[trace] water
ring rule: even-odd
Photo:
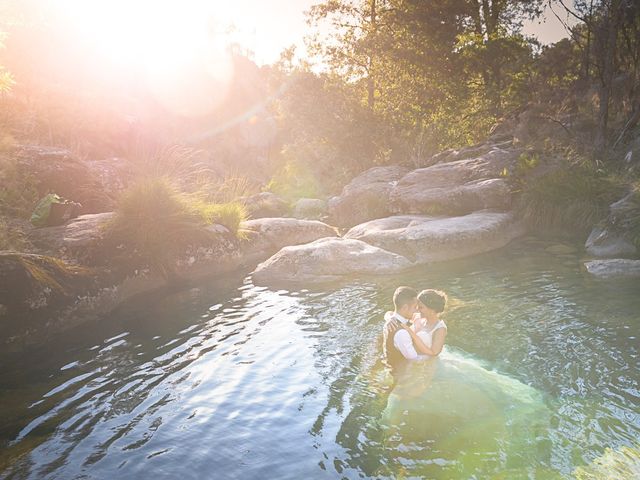
[[[575,469],[606,455],[624,455],[635,462],[640,434],[639,344],[640,326],[640,282],[601,282],[582,272],[580,254],[551,254],[546,242],[529,237],[491,254],[419,269],[403,276],[361,279],[317,289],[290,291],[253,287],[250,277],[229,277],[197,289],[154,299],[144,306],[68,334],[51,345],[25,356],[2,357],[0,367],[0,476],[4,478],[185,478],[461,478],[572,478]],[[440,359],[416,365],[397,383],[379,363],[382,316],[397,284],[443,288],[450,296],[447,345]]]

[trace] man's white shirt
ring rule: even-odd
[[[429,358],[428,355],[419,355],[414,346],[410,334],[403,327],[395,333],[393,341],[394,346],[398,349],[405,358],[409,360],[416,360]],[[390,312],[388,319],[394,319],[405,325],[410,321],[396,312]]]

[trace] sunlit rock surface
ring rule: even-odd
[[[392,189],[389,196],[393,212],[404,214],[421,214],[440,213],[458,215],[489,208],[503,210],[509,209],[511,204],[511,191],[502,173],[511,169],[517,157],[517,152],[495,149],[480,157],[438,164],[428,167],[415,170],[404,176]]]
[[[301,219],[322,219],[326,214],[327,208],[327,204],[325,200],[314,198],[300,198],[295,204],[293,208],[293,217]]]
[[[34,244],[63,258],[77,260],[82,260],[89,263],[93,263],[93,256],[98,255],[106,232],[108,223],[113,219],[114,212],[106,212],[108,213],[90,214],[82,215],[61,226],[40,228],[30,232],[29,237]]]
[[[512,214],[488,211],[482,211],[458,217],[437,217],[413,215],[396,216],[370,221],[352,228],[344,237],[361,240],[370,244],[404,256],[417,264],[448,260],[473,255],[500,248],[525,232],[521,223],[515,220]]]
[[[323,282],[336,280],[348,275],[371,275],[396,273],[411,266],[411,262],[403,256],[387,251],[358,240],[338,238],[325,238],[303,245],[285,247],[269,259],[259,265],[253,274],[254,281],[258,283],[281,282],[301,282],[306,283]]]
[[[385,167],[375,167],[368,170],[359,175],[343,188],[341,195],[329,200],[328,205],[331,222],[341,227],[349,227],[373,219],[390,215],[389,200],[389,194],[394,185],[410,170],[400,166],[389,166]]]
[[[322,222],[314,220],[303,220],[291,218],[261,218],[242,222],[241,229],[246,233],[247,239],[242,248],[246,252],[267,252],[271,254],[286,246],[304,244],[321,238],[338,236],[336,230],[332,227]]]
[[[640,278],[640,260],[624,259],[604,259],[602,260],[596,260],[585,262],[585,266],[588,272],[596,277],[607,279],[610,278]]]

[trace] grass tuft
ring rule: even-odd
[[[538,178],[532,179],[525,185],[516,206],[522,217],[533,229],[581,235],[588,233],[592,226],[606,218],[610,204],[620,198],[622,190],[621,183],[615,178],[587,165],[575,165],[550,172]]]

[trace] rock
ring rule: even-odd
[[[507,148],[512,145],[512,137],[504,136],[504,135],[496,139],[494,143],[487,142],[459,149],[450,149],[440,152],[432,157],[429,163],[431,165],[438,163],[443,163],[480,157],[489,153],[493,150]]]
[[[101,252],[101,242],[105,237],[107,225],[114,215],[113,212],[90,214],[82,215],[61,226],[40,228],[29,232],[29,240],[37,247],[49,253],[63,258],[69,261],[90,264],[95,264],[96,257],[105,252]]]
[[[640,214],[640,195],[636,192],[631,192],[620,200],[610,205],[609,210],[609,214],[603,225],[594,227],[585,244],[586,251],[592,255],[602,258],[621,257],[633,256],[637,254],[637,249],[630,239],[633,228],[633,219]]]
[[[258,254],[259,252],[272,254],[286,246],[304,244],[321,238],[338,236],[336,230],[332,227],[322,222],[313,220],[303,220],[291,218],[261,218],[246,221],[241,224],[241,229],[247,233],[248,240],[243,246],[243,251],[248,254]]]
[[[285,215],[289,212],[289,206],[284,200],[275,194],[270,192],[261,192],[261,193],[239,199],[241,202],[245,204],[249,218],[255,219],[264,218],[281,217]]]
[[[499,149],[495,149],[480,157],[439,164],[413,171],[404,176],[392,189],[389,196],[392,212],[404,214],[410,213],[421,214],[444,213],[454,215],[460,215],[483,209],[493,209],[508,210],[511,204],[511,193],[507,180],[501,177],[505,169],[510,170],[517,157],[516,152]]]
[[[327,209],[327,205],[324,200],[311,198],[300,198],[295,204],[293,210],[293,217],[301,219],[321,219],[326,215]]]
[[[599,227],[594,227],[585,243],[585,248],[588,253],[596,257],[603,258],[610,258],[632,256],[636,253],[636,247],[628,240],[620,234],[616,234],[610,229]]]
[[[40,255],[1,251],[0,259],[0,304],[4,306],[5,314],[2,316],[8,320],[0,322],[0,337],[4,337],[27,327],[30,323],[51,313],[51,311],[73,301],[75,295],[91,287],[94,279],[89,270],[76,266],[68,265],[57,259]]]
[[[408,168],[397,166],[388,166],[386,167],[374,167],[357,176],[348,184],[344,187],[340,196],[331,198],[328,204],[329,213],[332,223],[342,227],[349,227],[373,219],[387,216],[391,213],[389,207],[389,193],[396,183],[408,172]]]
[[[41,197],[49,193],[55,193],[70,200],[82,203],[85,199],[79,187],[91,184],[91,175],[86,165],[67,150],[53,147],[33,146],[24,146],[19,149],[17,156],[17,163],[20,170],[31,177]]]
[[[546,252],[556,255],[565,255],[572,254],[576,253],[577,249],[573,246],[562,244],[556,244],[545,248]]]
[[[606,259],[602,260],[595,260],[589,261],[584,264],[588,272],[596,277],[605,279],[614,278],[636,278],[640,277],[640,260],[624,259]]]
[[[418,264],[454,259],[482,253],[502,247],[515,238],[525,233],[523,225],[515,220],[512,214],[486,211],[482,211],[458,217],[436,217],[411,215],[397,216],[375,220],[354,227],[346,233],[345,238],[358,239],[370,244],[401,255]]]
[[[129,181],[133,176],[133,172],[128,162],[121,159],[112,159],[92,161],[81,161],[68,150],[54,147],[34,146],[24,146],[19,149],[17,156],[18,167],[22,173],[32,178],[38,193],[41,197],[49,193],[54,193],[82,205],[82,213],[98,213],[112,210],[117,196],[127,185]]]
[[[95,160],[85,162],[91,176],[92,184],[87,187],[92,191],[85,191],[83,195],[84,199],[83,204],[85,213],[97,213],[106,212],[114,210],[118,196],[122,192],[132,183],[135,177],[135,172],[133,167],[130,162],[125,159],[119,158],[110,158],[102,160]]]
[[[337,280],[348,275],[372,275],[397,273],[411,266],[411,262],[407,259],[394,253],[386,251],[358,240],[337,238],[323,238],[307,244],[285,247],[269,259],[259,265],[253,273],[253,281],[259,284],[298,282],[304,284],[324,282]]]

